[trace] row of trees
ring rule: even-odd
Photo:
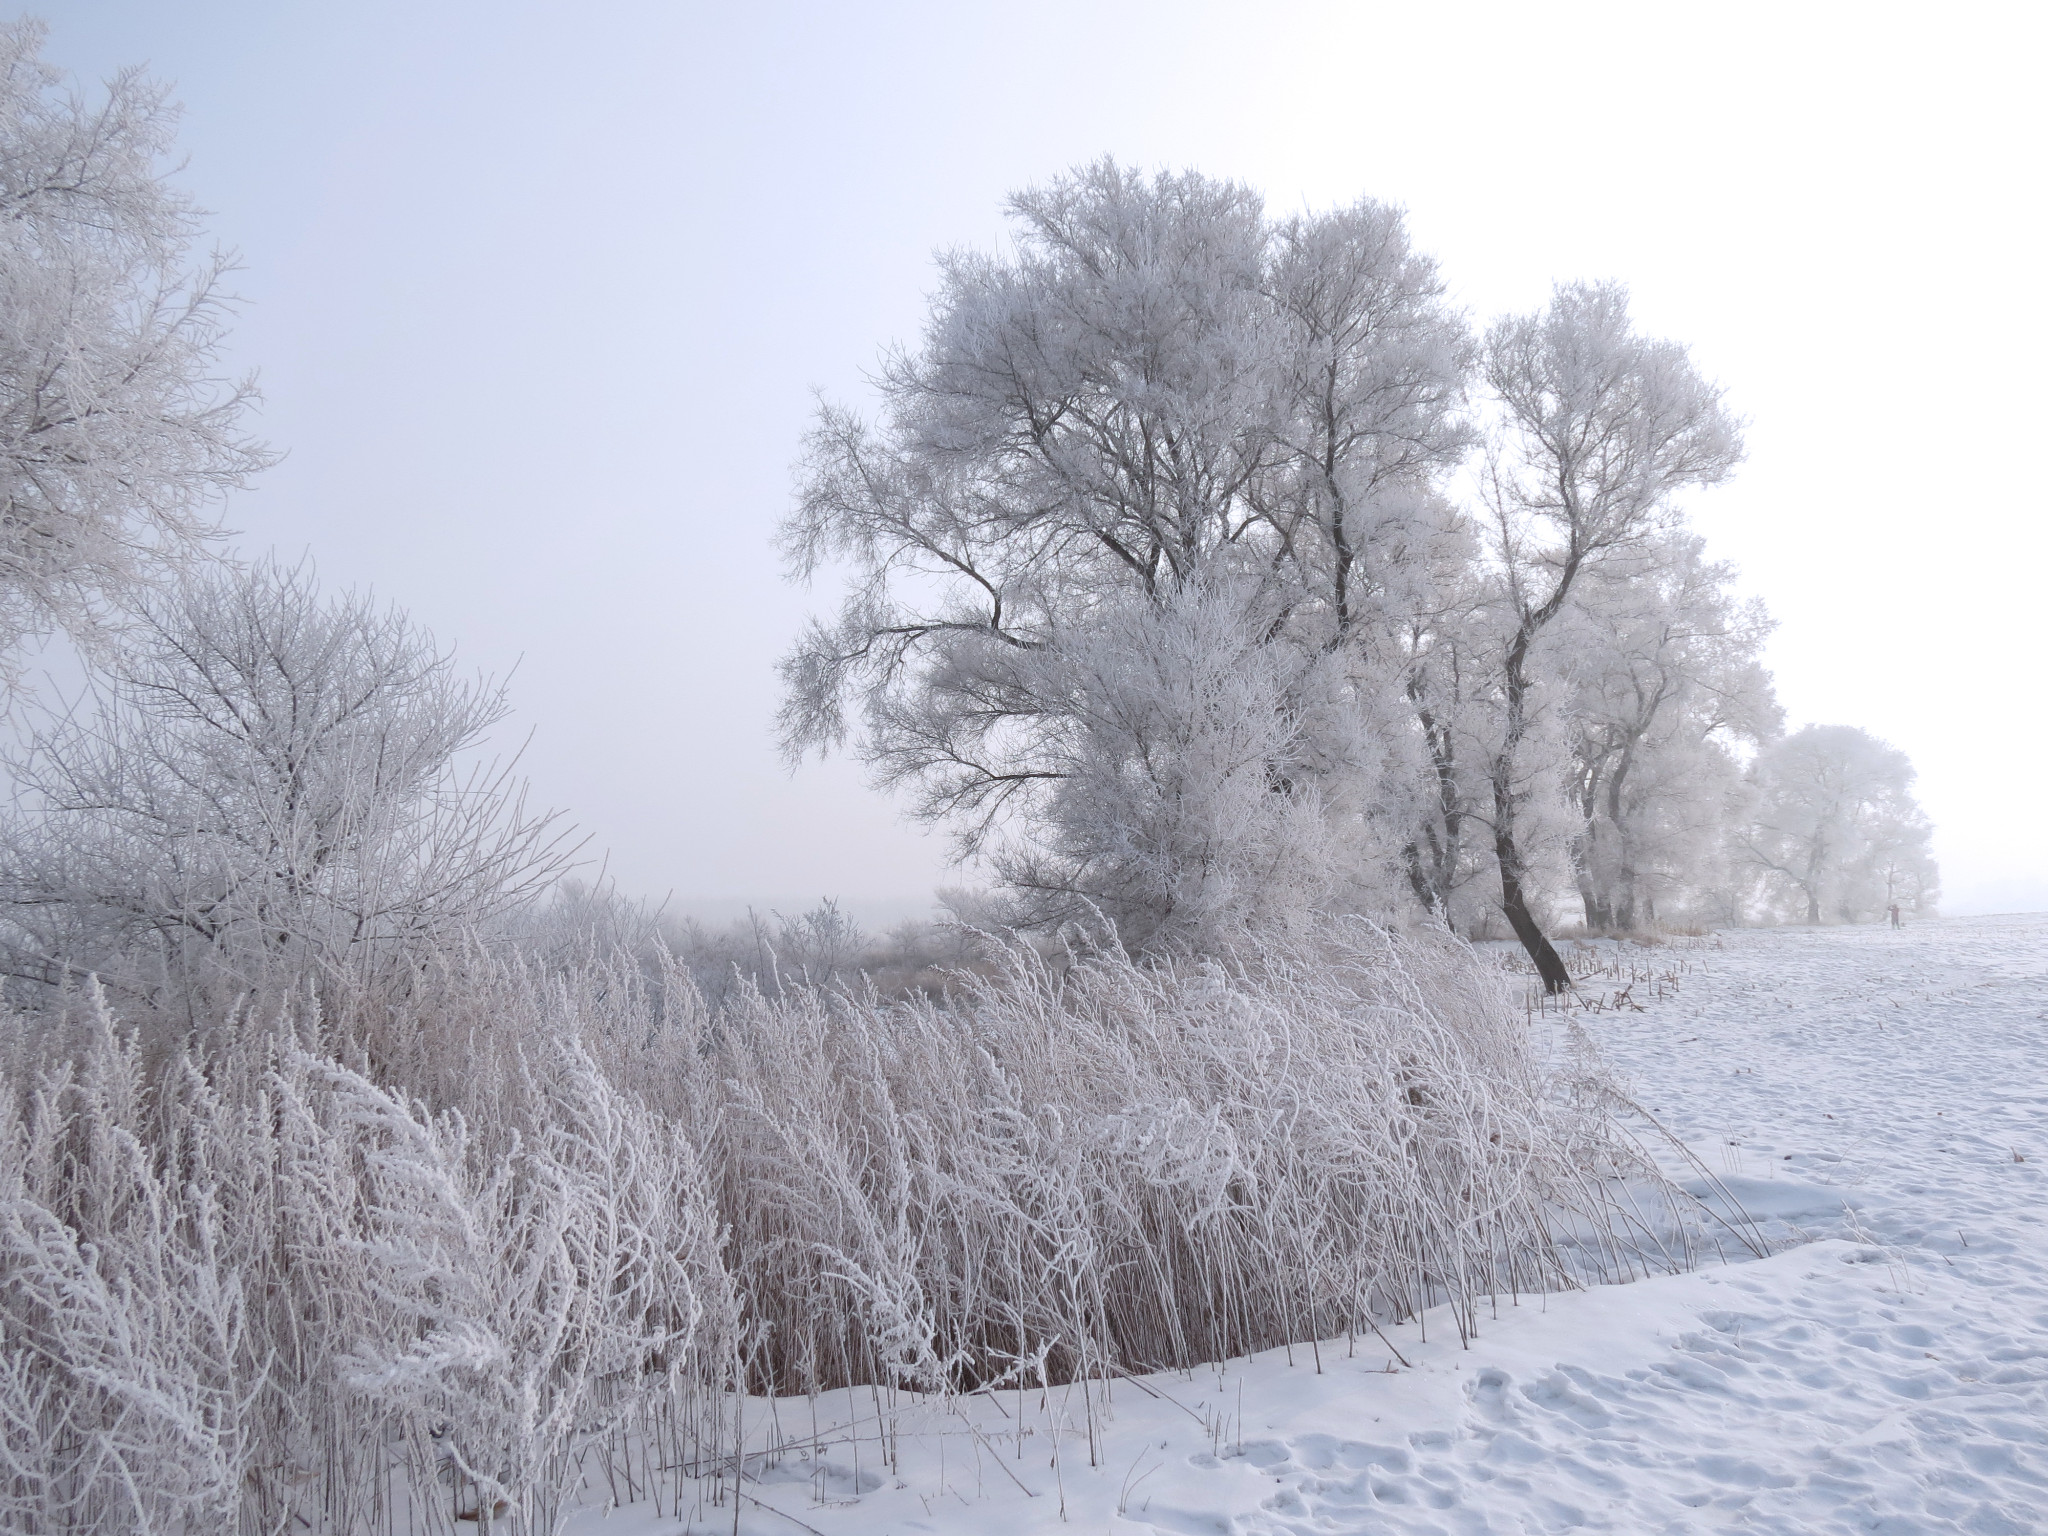
[[[1638,335],[1616,286],[1564,286],[1545,309],[1472,333],[1391,208],[1373,203],[1275,222],[1247,189],[1191,175],[1145,178],[1106,162],[1014,199],[1014,256],[948,255],[924,345],[885,363],[878,423],[827,406],[809,439],[785,547],[795,569],[846,574],[846,602],[785,660],[784,744],[795,754],[848,741],[995,877],[1002,921],[1045,928],[1102,911],[1133,944],[1215,947],[1331,909],[1425,911],[1470,934],[1504,920],[1555,985],[1563,974],[1544,932],[1563,916],[1608,933],[1673,922],[1854,920],[1933,897],[1934,876],[1905,758],[1853,729],[1812,728],[1785,739],[1759,651],[1770,624],[1684,526],[1680,496],[1725,478],[1741,453],[1737,424],[1679,347]],[[323,599],[306,571],[219,562],[208,509],[270,459],[244,428],[251,386],[218,376],[226,258],[193,256],[197,217],[159,172],[174,121],[159,87],[125,74],[89,105],[36,58],[36,28],[1,34],[0,419],[0,639],[17,670],[23,640],[60,631],[82,644],[95,682],[70,708],[17,707],[16,811],[0,828],[0,966],[36,986],[90,971],[160,992],[196,945],[248,981],[274,966],[329,975],[493,925],[554,878],[568,850],[505,772],[456,772],[506,705],[403,616],[358,598]]]
[[[843,574],[846,599],[785,658],[784,746],[793,757],[847,744],[993,873],[1017,922],[1046,927],[1100,909],[1135,943],[1213,945],[1329,907],[1420,908],[1469,933],[1502,916],[1553,987],[1565,978],[1545,930],[1574,888],[1587,928],[1631,932],[1656,921],[1741,921],[1801,906],[1809,920],[1868,915],[1881,874],[1926,898],[1933,880],[1903,758],[1856,732],[1808,731],[1786,742],[1759,650],[1770,623],[1686,527],[1680,498],[1726,478],[1742,454],[1739,426],[1680,346],[1639,335],[1617,285],[1561,285],[1545,308],[1472,333],[1392,208],[1376,203],[1273,221],[1250,190],[1191,174],[1146,177],[1106,161],[1012,199],[1014,255],[947,254],[922,345],[885,358],[878,420],[825,405],[808,440],[783,544],[795,574]]]

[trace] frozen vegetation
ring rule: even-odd
[[[1437,1326],[1470,1333],[1498,1299],[1686,1265],[1694,1235],[1673,1192],[1610,1121],[1596,1081],[1531,1055],[1522,1016],[1454,941],[1355,927],[1304,951],[1267,946],[1232,962],[1141,967],[1115,948],[1055,966],[1012,944],[937,1002],[799,989],[707,1011],[684,976],[598,967],[548,974],[515,960],[432,969],[344,1023],[307,1023],[289,997],[249,995],[236,1012],[126,1031],[92,994],[10,1022],[4,1033],[8,1120],[0,1128],[0,1317],[11,1345],[0,1408],[11,1429],[0,1507],[23,1529],[421,1529],[496,1508],[518,1529],[547,1530],[580,1480],[600,1473],[685,1500],[746,1432],[744,1391],[783,1396],[872,1387],[936,1404],[1002,1388],[1096,1392],[1128,1372],[1183,1367],[1443,1310]]]
[[[1668,1529],[1740,1515],[1807,1531],[1922,1518],[2019,1531],[2039,1467],[2039,1242],[2018,1219],[2038,1173],[2023,1121],[2041,1066],[2039,924],[1929,924],[1937,881],[1905,756],[1851,726],[1785,728],[1758,654],[1770,623],[1688,528],[1680,501],[1739,462],[1739,426],[1679,345],[1639,334],[1619,285],[1578,283],[1475,332],[1385,204],[1273,219],[1246,187],[1097,163],[1016,196],[1011,253],[947,255],[921,344],[887,357],[876,419],[828,404],[804,446],[784,554],[846,592],[783,661],[785,748],[854,751],[920,816],[951,831],[969,875],[950,922],[868,939],[830,906],[711,933],[569,879],[579,845],[485,749],[509,702],[405,613],[222,548],[211,517],[270,457],[246,432],[250,387],[216,377],[227,310],[194,213],[164,177],[172,123],[162,90],[135,74],[74,93],[24,23],[0,29],[0,619],[13,797],[0,823],[0,1521],[22,1532],[282,1532],[847,1531],[1128,1521],[1162,1531]],[[22,659],[35,643],[69,646],[85,682],[63,700],[32,688]]]
[[[1034,962],[948,1009],[759,1000],[729,1018],[655,1017],[628,977],[465,979],[467,1029],[412,1062],[445,1107],[391,1089],[359,1049],[243,1028],[210,1062],[125,1041],[88,1013],[75,1043],[11,1037],[16,1088],[27,1052],[56,1055],[10,1132],[4,1228],[8,1519],[19,1529],[249,1529],[436,1530],[483,1507],[516,1531],[598,1518],[620,1531],[1037,1527],[1118,1518],[1164,1530],[1682,1530],[1742,1517],[1761,1530],[2026,1529],[2044,1475],[2039,1114],[2048,919],[1951,920],[1905,930],[1756,931],[1658,949],[1587,947],[1571,1008],[1508,1009],[1433,951],[1362,934],[1347,965],[1165,975],[1109,957],[1058,987]],[[1611,1118],[1576,1031],[1594,1039],[1640,1102]],[[1687,1223],[1630,1135],[1705,1201]]]
[[[1763,1531],[1798,1536],[1964,1531],[2019,1536],[2039,1530],[2048,1480],[2048,1231],[2040,1221],[2048,1102],[2048,916],[1942,920],[1896,933],[1876,928],[1737,932],[1650,950],[1604,945],[1572,952],[1584,1000],[1541,1020],[1551,1042],[1581,1026],[1692,1156],[1669,1163],[1769,1257],[1724,1231],[1724,1254],[1691,1272],[1489,1306],[1463,1335],[1448,1306],[1384,1330],[1065,1392],[986,1391],[959,1403],[863,1392],[751,1407],[751,1455],[736,1481],[746,1536],[923,1531],[1009,1536],[1083,1528],[1163,1536],[1435,1536],[1440,1533]],[[642,1505],[601,1520],[604,1487],[570,1529],[584,1536],[727,1529],[714,1479],[679,1510]]]

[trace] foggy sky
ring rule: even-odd
[[[1732,483],[1690,503],[1697,526],[1782,622],[1768,652],[1789,721],[1857,724],[1905,748],[1919,768],[1950,912],[2048,907],[2048,829],[2042,817],[2044,496],[2032,463],[2044,414],[2039,10],[2016,7],[1245,4],[761,5],[80,0],[48,8],[51,60],[90,78],[145,60],[185,101],[185,182],[244,261],[236,360],[263,373],[263,433],[289,457],[228,510],[245,550],[311,551],[330,583],[374,585],[487,671],[509,671],[535,799],[568,807],[625,890],[706,900],[913,902],[947,880],[944,840],[914,831],[844,762],[786,772],[772,750],[773,664],[808,610],[836,599],[785,585],[769,543],[814,388],[855,400],[883,345],[916,341],[937,247],[998,241],[1004,193],[1100,155],[1245,179],[1281,211],[1374,196],[1399,202],[1474,319],[1542,302],[1554,278],[1621,278],[1643,330],[1683,340],[1749,423],[1750,458]]]

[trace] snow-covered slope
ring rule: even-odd
[[[738,1478],[711,1476],[681,1511],[590,1509],[578,1532],[743,1531],[749,1536],[1051,1533],[1066,1527],[1148,1536],[1595,1531],[1968,1532],[2048,1532],[2048,1221],[2041,1178],[2048,1161],[2048,915],[1945,920],[1906,928],[1748,931],[1621,960],[1677,979],[1632,989],[1633,1007],[1580,1014],[1616,1072],[1784,1248],[1769,1258],[1510,1306],[1466,1349],[1447,1326],[1297,1348],[1192,1374],[1118,1383],[1104,1402],[1077,1389],[977,1397],[965,1413],[862,1393],[809,1403],[757,1404],[753,1444],[786,1446]],[[1620,983],[1589,976],[1586,991],[1610,997]]]

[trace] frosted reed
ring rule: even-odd
[[[92,1000],[5,1026],[0,1133],[1,1524],[20,1531],[551,1531],[578,1488],[677,1505],[733,1466],[748,1394],[816,1394],[852,1384],[945,1398],[997,1384],[1079,1384],[1363,1331],[1426,1312],[1469,1334],[1493,1299],[1677,1266],[1691,1258],[1668,1188],[1613,1125],[1597,1074],[1582,1063],[1540,1061],[1496,974],[1453,941],[1346,923],[1296,945],[1246,948],[1234,961],[1135,962],[1119,952],[1050,955],[996,940],[936,998],[796,987],[707,1009],[680,966],[661,976],[626,960],[550,966],[473,957],[444,965],[397,997],[355,1000],[346,1023],[293,1022],[289,998],[263,998],[176,1041],[126,1031]]]

